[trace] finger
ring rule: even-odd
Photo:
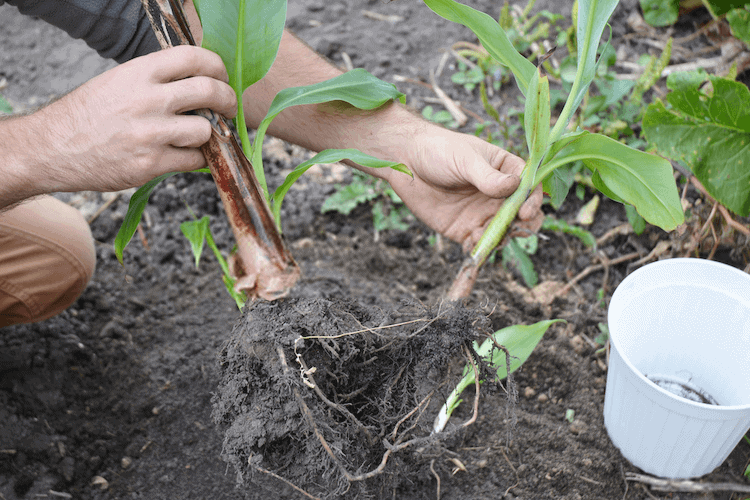
[[[154,172],[155,176],[162,175],[166,173],[191,171],[202,168],[206,166],[206,161],[204,156],[200,149],[194,148],[185,148],[169,147],[159,161],[159,172]]]
[[[543,194],[542,187],[540,184],[530,195],[521,207],[517,216],[522,220],[531,220],[538,216],[543,202]]]
[[[166,143],[177,148],[198,148],[204,144],[210,139],[212,132],[211,125],[207,119],[196,115],[180,115],[165,121],[164,127],[163,131]]]
[[[203,76],[197,76],[165,84],[163,89],[167,94],[165,100],[168,112],[176,114],[198,109],[209,108],[226,117],[233,118],[237,111],[237,98],[232,88],[227,84],[215,79]]]
[[[153,81],[163,83],[182,79],[192,76],[207,76],[221,81],[228,82],[228,76],[226,68],[220,57],[215,53],[204,48],[186,45],[182,45],[162,50],[142,57],[142,62],[150,67]]]

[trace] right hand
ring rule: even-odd
[[[229,85],[226,69],[220,57],[211,51],[195,46],[179,46],[133,59],[98,76],[34,115],[46,125],[43,148],[38,154],[48,156],[45,169],[35,179],[41,192],[94,190],[99,191],[113,191],[139,186],[163,173],[194,170],[205,166],[206,162],[199,148],[211,137],[211,126],[206,118],[183,113],[196,109],[209,108],[229,118],[235,117],[237,109],[236,95]]]

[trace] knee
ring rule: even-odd
[[[52,317],[69,307],[83,292],[93,275],[96,261],[93,238],[87,222],[77,210],[51,197],[44,197],[22,204],[0,215],[0,326],[39,321]]]

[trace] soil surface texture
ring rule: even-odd
[[[226,254],[233,240],[211,177],[192,173],[173,177],[154,191],[140,230],[125,252],[125,266],[116,261],[112,244],[132,192],[59,194],[88,217],[97,243],[98,268],[91,284],[73,307],[49,321],[0,330],[0,500],[71,498],[77,500],[371,498],[424,499],[742,499],[748,496],[724,491],[705,493],[659,492],[626,477],[640,471],[624,459],[608,438],[602,415],[607,369],[606,350],[598,340],[612,292],[625,276],[648,261],[687,255],[709,257],[746,270],[749,261],[747,241],[736,232],[700,232],[712,208],[690,187],[684,195],[692,217],[672,235],[650,226],[640,235],[634,234],[622,206],[603,198],[589,229],[600,243],[594,252],[572,235],[542,230],[537,253],[530,255],[541,284],[528,289],[518,271],[497,259],[483,267],[473,293],[462,307],[450,307],[441,301],[463,259],[460,247],[439,238],[413,217],[405,219],[406,229],[374,230],[371,201],[346,215],[320,211],[324,201],[352,176],[349,169],[336,165],[313,168],[287,195],[282,214],[285,236],[304,274],[289,298],[275,303],[255,303],[241,313],[224,289],[216,259],[205,253],[198,268],[178,225],[194,214],[211,216],[213,236]],[[436,83],[470,114],[464,131],[472,134],[484,109],[477,92],[451,81],[457,61],[445,52],[457,41],[477,42],[468,29],[441,19],[419,2],[375,0],[289,0],[288,26],[313,48],[342,67],[350,63],[397,85],[417,113],[427,105],[443,110],[429,84],[431,71],[437,71]],[[44,104],[112,66],[80,41],[4,4],[0,11],[0,91],[19,112]],[[558,318],[566,321],[552,326],[527,362],[507,382],[482,384],[474,423],[474,386],[466,390],[444,436],[430,436],[431,422],[467,363],[465,345],[505,326]],[[624,60],[636,61],[642,53],[660,53],[645,43],[636,0],[622,1],[613,19],[612,44]],[[271,190],[312,153],[270,138],[265,153]],[[747,484],[742,475],[750,459],[750,445],[741,442],[720,468],[696,482]],[[572,195],[557,212],[545,204],[544,212],[571,223],[595,193],[582,188],[583,200]],[[672,31],[683,38],[711,20],[705,9],[689,13]],[[504,115],[519,102],[511,81],[492,94],[492,104]],[[572,1],[539,0],[535,8],[566,14],[559,27],[568,28]],[[497,16],[503,3],[489,0],[466,0],[469,5]],[[705,35],[674,57],[711,45]],[[524,142],[519,130],[506,146],[519,148]],[[669,30],[650,30],[656,40]]]

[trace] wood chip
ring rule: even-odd
[[[400,16],[396,15],[389,15],[381,14],[377,12],[366,10],[362,10],[362,14],[363,16],[373,20],[394,23],[400,22],[404,20],[404,18]]]
[[[457,123],[459,127],[465,126],[468,121],[468,117],[460,108],[437,84],[435,80],[434,72],[430,69],[430,81],[433,90],[440,100],[445,108],[446,108]]]

